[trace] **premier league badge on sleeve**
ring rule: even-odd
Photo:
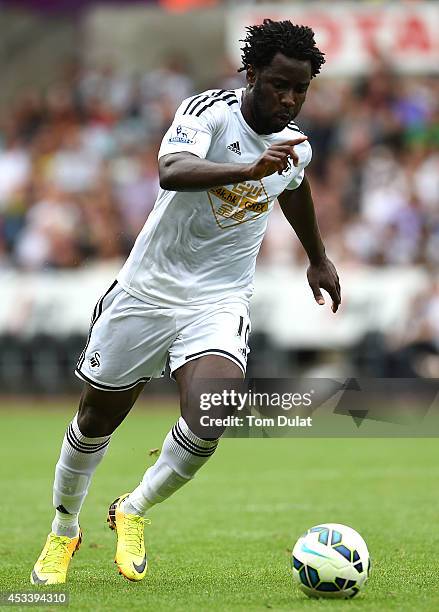
[[[175,130],[171,136],[168,140],[169,143],[173,143],[194,144],[196,139],[197,130],[188,127],[183,125],[178,125]]]

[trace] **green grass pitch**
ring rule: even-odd
[[[260,610],[396,610],[439,609],[439,485],[438,445],[436,439],[224,439],[217,452],[193,482],[151,512],[152,525],[146,531],[150,567],[145,581],[133,585],[118,575],[113,560],[115,539],[105,522],[107,506],[118,495],[134,488],[151,459],[148,450],[159,446],[177,414],[167,406],[146,410],[139,404],[115,434],[107,456],[97,472],[81,516],[85,542],[73,560],[67,587],[70,597],[69,610],[215,611]],[[3,404],[1,412],[0,590],[27,591],[38,588],[28,585],[30,571],[47,535],[52,517],[51,490],[53,470],[64,430],[75,404],[56,409],[39,405],[20,406]],[[299,535],[307,528],[321,522],[343,522],[357,529],[367,541],[373,560],[372,575],[364,591],[356,599],[348,601],[308,600],[292,582],[289,553]]]

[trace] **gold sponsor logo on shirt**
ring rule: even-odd
[[[261,214],[268,211],[269,204],[269,200],[261,180],[261,187],[246,183],[238,183],[233,185],[231,189],[223,186],[210,189],[208,193],[209,200],[216,220],[221,229],[226,229],[235,225],[248,221],[257,217]],[[215,205],[212,196],[217,198],[221,201]],[[260,201],[261,196],[266,199]]]
[[[244,183],[234,184],[231,191],[225,187],[219,187],[211,189],[211,193],[215,195],[224,202],[233,206],[243,209],[259,213],[266,212],[268,209],[268,201],[260,202],[258,201],[263,192],[263,188]]]

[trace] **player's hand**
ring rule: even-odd
[[[325,305],[325,300],[321,292],[321,289],[326,290],[332,299],[332,311],[336,313],[341,302],[341,292],[338,274],[333,263],[326,257],[318,264],[310,264],[307,271],[307,275],[308,281],[314,295],[316,302],[320,305]]]
[[[249,168],[249,180],[259,180],[276,172],[280,174],[288,168],[290,158],[296,167],[299,162],[298,156],[293,147],[307,140],[307,136],[301,136],[294,139],[281,143],[270,146]]]

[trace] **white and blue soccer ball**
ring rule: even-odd
[[[345,599],[355,597],[364,586],[369,576],[371,563],[367,545],[358,532],[347,526],[335,523],[326,523],[311,528],[299,538],[292,552],[292,563],[293,577],[305,594],[314,598],[340,598]]]

